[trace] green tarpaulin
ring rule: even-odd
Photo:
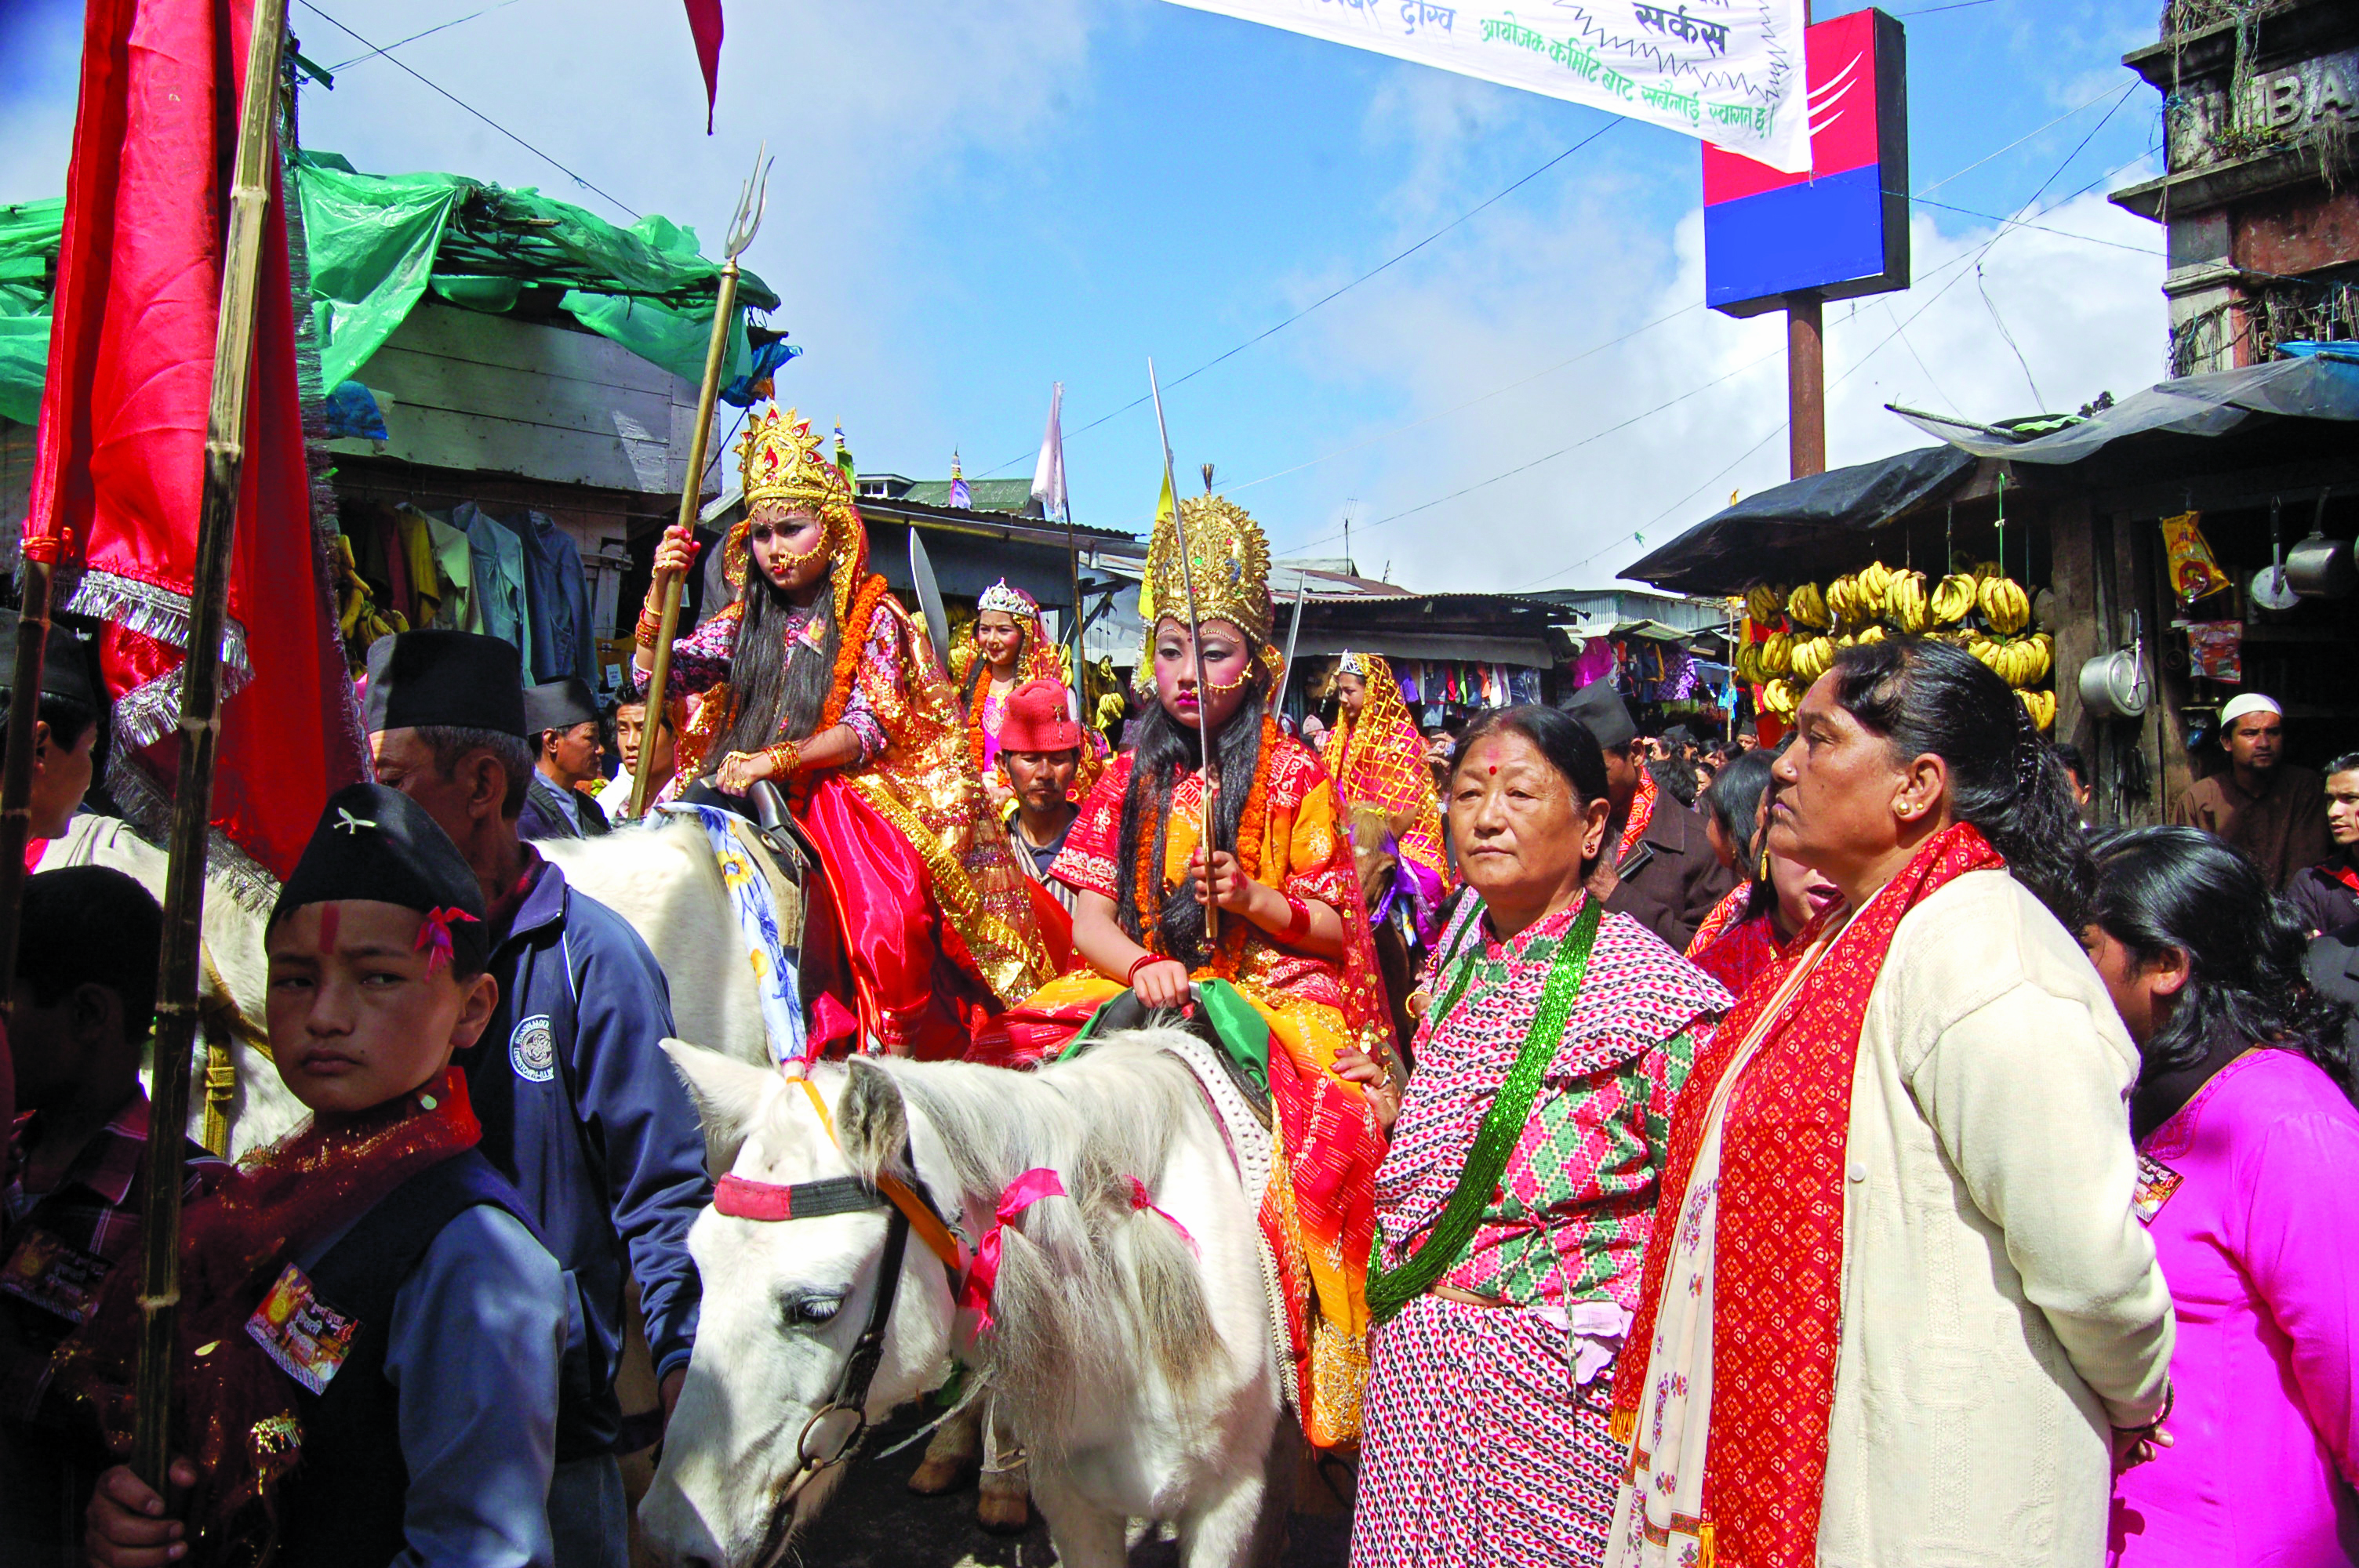
[[[555,308],[583,326],[692,383],[701,378],[719,273],[718,265],[700,254],[694,232],[655,215],[623,229],[562,200],[450,175],[366,176],[333,154],[302,154],[288,174],[299,206],[326,386],[353,378],[429,291],[467,308],[502,313],[556,290]],[[0,208],[0,416],[29,423],[38,416],[64,203],[54,200]],[[772,309],[777,297],[749,272],[742,276],[723,384],[752,366],[745,308]]]

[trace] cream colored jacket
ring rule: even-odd
[[[2139,1061],[2094,970],[2072,936],[2008,874],[1987,871],[1958,877],[1902,919],[1865,1012],[1849,1116],[1842,1322],[1818,1558],[1828,1568],[1945,1568],[2102,1564],[2110,1493],[2110,1427],[2149,1422],[2160,1408],[2173,1340],[2171,1301],[2149,1239],[2131,1209],[2136,1164],[2124,1102]]]

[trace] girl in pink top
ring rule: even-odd
[[[2339,1006],[2314,994],[2302,980],[2303,935],[2244,856],[2198,829],[2163,827],[2116,834],[2098,845],[2100,882],[2085,942],[2145,1062],[2130,1107],[2142,1162],[2137,1201],[2171,1289],[2179,1322],[2171,1372],[2176,1401],[2147,1461],[2117,1474],[2109,1561],[2125,1568],[2323,1568],[2359,1562],[2359,1387],[2354,1381],[2354,1344],[2359,1342],[2359,1118]]]

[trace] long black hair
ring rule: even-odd
[[[2093,849],[2097,879],[2089,918],[2144,964],[2166,957],[2173,948],[2186,953],[2191,972],[2169,1016],[2140,1048],[2147,1077],[2193,1066],[2220,1040],[2294,1051],[2318,1065],[2354,1103],[2359,1103],[2359,1078],[2343,1033],[2348,1008],[2316,992],[2304,977],[2307,937],[2299,918],[2273,895],[2263,875],[2245,856],[2207,833],[2190,827],[2159,827],[2114,832],[2097,838]]]
[[[834,611],[832,564],[821,580],[813,611],[818,635],[815,647],[806,636],[797,636],[789,646],[785,625],[794,608],[786,592],[775,585],[752,557],[749,537],[743,617],[734,642],[729,677],[734,705],[725,732],[705,755],[704,773],[714,773],[731,752],[758,752],[784,740],[808,741],[817,726],[832,687],[842,633]]]
[[[1835,702],[1868,730],[1886,739],[1900,760],[1929,753],[1940,758],[1948,770],[1951,815],[1977,827],[2007,861],[2009,871],[2071,933],[2083,928],[2094,872],[2067,775],[2017,696],[1999,676],[1962,649],[1949,643],[1906,636],[1840,650],[1832,665]]]
[[[1499,732],[1514,733],[1529,741],[1567,782],[1573,795],[1576,816],[1585,811],[1589,803],[1607,796],[1609,786],[1602,750],[1587,727],[1560,708],[1542,704],[1525,704],[1482,713],[1467,729],[1457,754],[1462,764],[1478,741]],[[1585,880],[1605,851],[1602,845],[1600,856],[1584,856],[1581,871]]]
[[[1710,813],[1736,851],[1738,875],[1750,885],[1744,918],[1751,919],[1775,909],[1777,894],[1764,869],[1764,808],[1774,784],[1772,770],[1780,750],[1756,749],[1731,759],[1699,797],[1698,806]]]
[[[1123,802],[1118,846],[1116,918],[1125,933],[1145,945],[1146,920],[1138,905],[1135,874],[1143,836],[1152,835],[1151,864],[1158,885],[1165,860],[1173,793],[1181,775],[1199,765],[1200,741],[1196,731],[1177,722],[1154,696],[1148,697],[1139,721],[1131,780]],[[1235,847],[1250,786],[1261,763],[1261,721],[1270,680],[1255,643],[1245,639],[1253,656],[1244,695],[1235,711],[1212,738],[1212,770],[1223,784],[1215,800],[1212,849]],[[1196,969],[1210,962],[1212,952],[1204,940],[1204,909],[1195,902],[1190,883],[1184,879],[1166,891],[1154,922],[1163,953]]]

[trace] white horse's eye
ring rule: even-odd
[[[839,1295],[805,1295],[798,1294],[785,1302],[785,1314],[790,1326],[827,1324],[834,1318],[841,1309],[843,1298]]]

